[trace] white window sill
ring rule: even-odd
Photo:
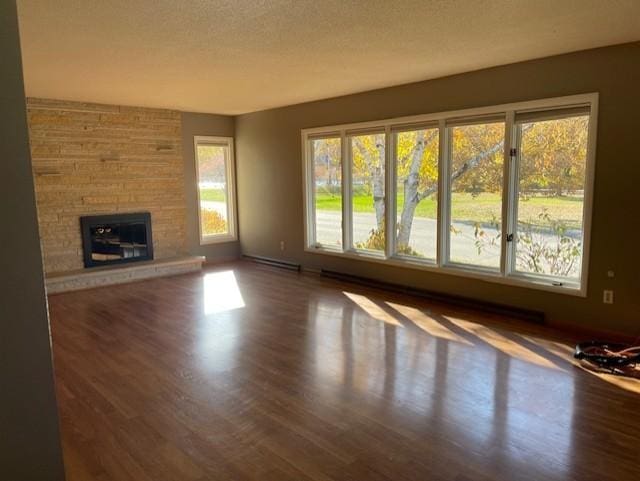
[[[579,297],[586,297],[586,287],[563,280],[563,285],[553,285],[556,280],[520,273],[515,273],[504,276],[498,271],[490,268],[472,267],[456,264],[450,264],[439,266],[432,260],[426,260],[415,259],[404,256],[385,257],[385,255],[372,252],[355,250],[343,251],[336,249],[329,249],[319,246],[305,247],[305,252],[373,262],[392,266],[408,268],[481,280],[499,284],[546,291],[561,294]]]
[[[203,237],[200,240],[200,246],[207,245],[232,242],[238,241],[237,236],[229,234],[221,234],[219,235],[215,235]]]

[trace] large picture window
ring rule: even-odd
[[[197,181],[200,242],[204,244],[236,240],[234,177],[233,139],[226,137],[215,137],[195,136],[194,143]]]
[[[581,95],[379,121],[303,130],[306,209],[306,248],[316,252],[481,278],[502,283],[527,286],[585,296],[586,288],[598,94]]]

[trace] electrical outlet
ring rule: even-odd
[[[283,251],[285,250],[285,242],[286,241],[282,240],[280,242],[280,250]]]
[[[613,304],[614,300],[614,294],[613,290],[604,290],[603,293],[603,303],[608,304]]]

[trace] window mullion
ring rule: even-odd
[[[584,187],[584,200],[582,216],[583,222],[582,265],[580,271],[580,285],[583,293],[587,293],[587,281],[589,269],[590,245],[592,216],[593,200],[593,195],[595,179],[595,164],[596,146],[598,115],[598,106],[597,93],[596,98],[590,105],[590,113],[588,131],[588,137],[586,167]]]
[[[514,123],[511,136],[513,142],[512,147],[516,149],[516,156],[512,159],[511,186],[512,193],[511,196],[511,214],[510,218],[511,224],[511,233],[513,233],[513,240],[510,244],[509,255],[509,261],[507,275],[513,274],[516,270],[516,255],[518,231],[518,203],[520,189],[519,182],[520,174],[521,144],[521,124]]]
[[[513,269],[515,239],[515,219],[514,215],[517,202],[517,177],[513,177],[517,174],[516,160],[512,154],[512,150],[516,144],[514,140],[514,132],[516,128],[514,124],[514,111],[506,111],[505,125],[503,175],[501,243],[500,271],[502,275],[509,275]]]
[[[441,267],[448,261],[449,253],[449,214],[450,210],[449,205],[450,192],[449,177],[449,135],[447,131],[445,119],[439,121],[439,146],[438,169],[438,186],[437,201],[438,205],[437,228],[437,265]]]
[[[315,185],[314,166],[313,164],[314,154],[313,144],[308,138],[305,143],[307,158],[305,165],[306,169],[307,199],[306,198],[308,212],[307,219],[308,224],[307,229],[308,238],[307,243],[308,247],[317,247],[316,226],[315,197]]]
[[[234,155],[232,151],[233,147],[231,141],[225,151],[225,162],[226,190],[225,194],[227,213],[228,233],[235,237],[236,233],[236,227],[235,196],[235,186],[233,180],[232,156]]]
[[[351,187],[351,155],[350,140],[346,135],[344,130],[340,132],[341,144],[342,186],[342,194],[343,198],[342,207],[342,223],[343,245],[343,251],[348,251],[352,249],[352,210]]]
[[[395,200],[397,199],[395,180],[395,143],[393,140],[390,126],[386,126],[385,131],[385,222],[386,226],[385,231],[385,249],[386,257],[389,258],[395,254],[396,232],[396,204]]]

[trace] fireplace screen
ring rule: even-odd
[[[123,214],[80,217],[83,239],[84,261],[85,267],[92,267],[153,259],[153,246],[151,232],[151,218],[149,213],[136,213],[132,214]]]

